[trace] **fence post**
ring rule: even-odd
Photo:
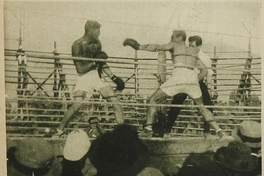
[[[24,97],[27,87],[28,83],[26,67],[27,65],[27,59],[24,51],[21,45],[20,45],[17,51],[16,58],[18,62],[18,85],[17,90],[18,98]],[[27,105],[26,101],[22,100],[18,100],[18,114],[22,115],[19,117],[22,119],[25,117],[23,116],[24,112],[23,107],[27,106]]]
[[[59,74],[58,67],[60,67],[60,60],[58,59],[54,59],[54,82],[53,89],[54,97],[58,97],[59,96],[59,92],[58,92],[59,90],[57,82],[57,75]],[[59,56],[59,54],[56,48],[56,41],[54,41],[54,48],[53,52],[54,56]]]
[[[166,80],[166,65],[160,65],[162,64],[166,64],[166,53],[164,51],[160,51],[159,53],[158,51],[158,60],[157,58],[158,64],[158,73],[157,75],[158,87],[163,84]],[[167,108],[165,107],[159,107],[159,111],[157,111],[161,113],[159,115],[158,113],[158,118],[159,122],[163,123],[162,124],[166,122],[166,117],[165,119],[167,112]],[[166,104],[166,100],[165,100],[161,102],[163,103],[161,104]]]
[[[212,70],[214,71],[213,76],[213,90],[211,90],[212,94],[212,98],[216,103],[217,101],[218,96],[217,89],[217,68],[216,70],[217,64],[217,55],[216,46],[214,46],[214,58],[212,60]]]
[[[134,68],[135,78],[135,96],[137,97],[139,92],[139,88],[138,77],[138,63],[137,65],[138,60],[137,57],[138,59],[137,54],[137,50],[135,50],[135,57],[134,62],[136,62],[136,64],[134,64]]]

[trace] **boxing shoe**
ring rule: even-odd
[[[217,132],[216,133],[220,140],[221,139],[222,140],[227,138],[227,137],[224,131],[221,130],[223,129],[219,129],[215,131]]]
[[[164,133],[164,134],[163,138],[166,139],[170,139],[171,137],[170,133]]]
[[[145,127],[143,131],[137,135],[140,137],[144,137],[151,138],[152,136],[152,134],[153,132],[151,127]]]

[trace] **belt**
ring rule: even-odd
[[[190,70],[194,70],[194,68],[185,66],[176,66],[173,68],[185,68]]]
[[[193,57],[197,59],[199,59],[198,55],[184,54],[177,54],[173,55],[174,57],[179,56],[189,56]]]

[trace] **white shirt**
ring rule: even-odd
[[[200,59],[204,64],[208,71],[208,73],[206,77],[204,78],[207,82],[207,84],[211,84],[211,81],[213,73],[214,73],[212,69],[211,70],[212,64],[212,62],[210,57],[205,53],[200,50],[198,54],[198,55]],[[199,73],[200,72],[199,69],[196,68],[195,70]]]

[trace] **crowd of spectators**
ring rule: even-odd
[[[112,131],[101,133],[92,140],[89,134],[89,130],[76,129],[69,133],[63,147],[63,156],[61,157],[55,154],[56,149],[54,144],[52,145],[53,140],[47,140],[43,138],[28,138],[18,141],[16,147],[10,147],[8,151],[7,170],[10,176],[88,176],[170,176],[174,175],[181,176],[255,176],[261,175],[261,124],[254,121],[244,121],[231,133],[234,139],[226,146],[221,147],[215,151],[206,151],[202,153],[191,153],[184,161],[177,174],[166,174],[156,168],[150,167],[149,162],[150,160],[148,148],[142,139],[138,138],[138,133],[135,127],[128,125],[119,125]],[[90,122],[95,122],[95,127],[91,129],[96,129],[98,119],[93,118]]]

